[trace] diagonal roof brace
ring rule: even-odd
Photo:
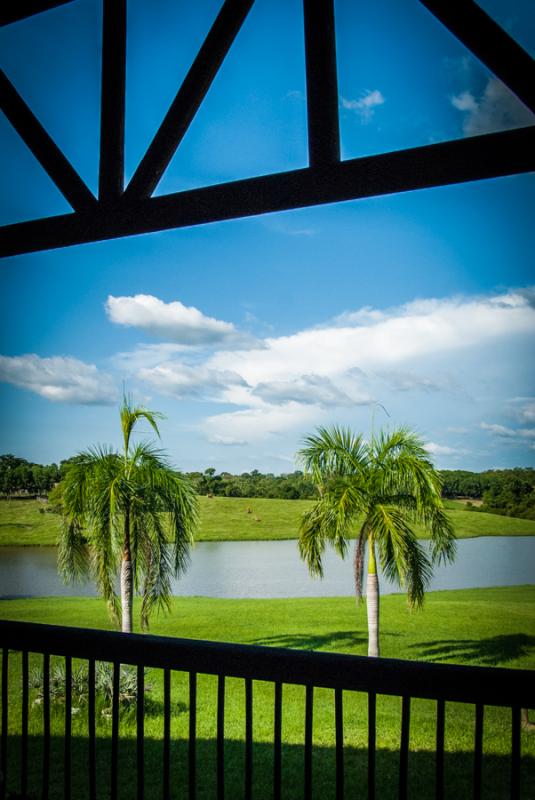
[[[2,70],[0,70],[0,106],[11,123],[20,136],[75,211],[84,211],[96,207],[96,199],[62,152],[49,135]]]
[[[226,0],[171,105],[161,125],[125,191],[125,198],[130,201],[151,196],[184,136],[253,4],[254,0]]]
[[[493,72],[529,109],[535,113],[535,62],[527,52],[512,38],[482,9],[472,0],[419,0],[422,4]]]

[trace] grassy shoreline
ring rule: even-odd
[[[389,657],[519,668],[535,667],[535,586],[429,592],[422,612],[410,612],[402,594],[382,597],[382,655]],[[221,600],[200,597],[174,598],[171,616],[155,618],[151,631],[156,634],[358,654],[366,653],[366,607],[356,608],[353,598],[309,598],[285,600]],[[103,600],[83,598],[47,598],[0,602],[0,617],[6,618],[110,629]],[[446,710],[445,772],[448,797],[470,797],[473,771],[474,707],[448,702]],[[411,706],[409,796],[425,800],[434,796],[436,702],[413,699]],[[199,674],[197,711],[198,799],[215,797],[217,738],[217,678]],[[489,706],[485,710],[483,796],[489,800],[507,798],[510,744],[510,711]],[[304,687],[283,685],[282,763],[286,798],[302,797]],[[399,762],[400,702],[398,697],[377,697],[377,796],[387,800],[397,798],[397,773]],[[367,695],[344,692],[344,736],[346,747],[346,796],[365,794],[367,767]],[[225,778],[228,797],[243,796],[244,718],[244,681],[227,678],[225,688]],[[334,706],[332,690],[314,690],[314,798],[334,798]],[[273,765],[273,684],[254,681],[253,700],[255,797],[270,796]],[[159,670],[150,670],[146,680],[150,687],[145,714],[145,749],[146,799],[160,798],[163,679]],[[188,710],[188,675],[173,671],[171,729],[173,782],[178,796],[187,784]],[[20,770],[20,656],[11,653],[9,680],[9,790],[15,790]],[[83,703],[72,720],[73,796],[86,796],[87,732],[87,707]],[[53,783],[50,798],[62,797],[62,736],[65,722],[62,703],[52,704],[51,728]],[[136,774],[136,710],[121,713],[120,775]],[[522,800],[535,796],[535,736],[522,731]],[[100,793],[104,792],[109,773],[110,719],[100,712],[97,717]],[[29,750],[39,753],[43,709],[33,703],[34,689],[30,695]],[[32,792],[41,780],[41,760],[37,755],[29,761],[28,789]],[[37,668],[41,660],[31,657],[30,670]]]
[[[260,498],[233,498],[200,496],[200,525],[196,540],[201,541],[280,540],[297,538],[300,520],[304,511],[311,507],[312,500],[287,500]],[[35,500],[0,500],[0,546],[55,546],[60,529],[60,519],[57,515],[46,512],[46,503]],[[446,501],[446,506],[454,524],[458,538],[504,535],[511,536],[535,536],[535,521],[501,516],[466,510],[462,502]]]

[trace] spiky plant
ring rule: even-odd
[[[422,605],[426,588],[432,575],[432,565],[440,561],[452,561],[455,555],[455,538],[453,528],[441,502],[441,481],[420,438],[408,429],[400,428],[390,433],[382,431],[368,442],[348,429],[333,427],[319,429],[317,434],[307,437],[298,456],[305,469],[315,480],[320,496],[312,508],[303,515],[300,529],[299,550],[312,575],[323,577],[322,556],[328,543],[343,557],[347,554],[349,537],[356,532],[355,562],[355,587],[358,600],[362,596],[364,556],[368,549],[368,568],[366,594],[368,623],[368,656],[379,656],[379,584],[377,572],[377,557],[385,575],[407,590],[409,603],[414,606]],[[429,554],[416,537],[414,525],[419,523],[429,532],[431,544]]]
[[[157,421],[163,415],[132,405],[124,398],[120,413],[123,442],[122,453],[98,446],[81,453],[71,463],[62,482],[63,526],[59,544],[59,569],[66,582],[90,575],[94,578],[100,594],[106,599],[112,618],[120,624],[123,632],[132,632],[132,605],[134,590],[142,595],[141,627],[146,630],[151,612],[155,607],[170,609],[171,578],[184,572],[189,562],[189,552],[198,518],[198,505],[196,493],[184,476],[173,470],[162,452],[149,442],[131,443],[132,433],[137,421],[146,420],[159,437]],[[118,573],[120,577],[120,601],[115,589]]]

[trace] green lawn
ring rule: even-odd
[[[428,593],[423,611],[410,612],[402,595],[383,596],[381,608],[382,655],[389,657],[521,668],[535,668],[535,586],[523,587]],[[366,616],[364,606],[357,608],[352,598],[272,600],[220,600],[204,598],[174,598],[171,616],[155,619],[151,632],[166,635],[361,654],[366,653]],[[446,709],[446,797],[457,798],[472,796],[474,708],[449,702]],[[103,601],[83,598],[1,601],[0,617],[41,622],[109,628]],[[429,701],[412,701],[408,796],[424,800],[434,797],[434,748],[436,705]],[[497,800],[507,797],[510,742],[510,712],[485,708],[483,797]],[[301,798],[304,730],[304,691],[301,687],[283,686],[283,778],[286,798]],[[366,796],[366,695],[344,693],[344,732],[346,748],[346,797]],[[314,796],[319,800],[334,798],[334,706],[332,690],[316,690],[314,710]],[[399,698],[378,697],[377,796],[388,800],[397,796],[397,780],[400,714]],[[198,798],[215,797],[216,679],[199,675],[198,698]],[[243,797],[244,682],[227,678],[225,735],[226,785],[228,798]],[[273,685],[254,682],[255,798],[268,797],[273,765]],[[146,798],[160,798],[162,677],[155,669],[145,678],[152,688],[147,697],[145,726]],[[172,685],[172,748],[174,797],[182,797],[187,778],[188,676],[175,672]],[[20,658],[15,654],[10,655],[10,785],[14,791],[19,768],[20,726]],[[74,797],[85,797],[86,731],[86,707],[82,702],[73,722]],[[121,717],[120,779],[126,779],[125,800],[134,792],[127,779],[135,770],[135,714],[124,712]],[[61,775],[63,710],[60,702],[52,707],[52,797],[62,797]],[[40,733],[43,727],[41,706],[30,705],[30,789],[35,792],[40,782]],[[535,734],[522,732],[522,799],[535,797]],[[111,722],[101,713],[97,717],[99,777],[103,787],[108,778]]]
[[[299,522],[303,511],[310,507],[312,501],[256,498],[233,498],[200,496],[201,522],[197,538],[199,541],[292,539],[297,537]],[[40,501],[28,500],[0,500],[0,546],[35,545],[52,545],[56,543],[60,525],[59,516],[44,511],[46,504]],[[465,510],[464,504],[447,500],[447,506],[455,525],[458,538],[494,535],[535,535],[535,521],[500,516]]]

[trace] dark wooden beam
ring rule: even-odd
[[[226,0],[217,17],[155,136],[132,178],[125,193],[130,200],[146,198],[151,196],[180,143],[213,81],[225,57],[241,27],[253,3],[253,0]]]
[[[72,2],[72,0],[2,0],[0,11],[0,26],[4,26],[56,7]]]
[[[535,113],[535,62],[527,52],[472,0],[419,0],[423,5],[432,13],[504,83],[512,90],[523,103]]]
[[[66,215],[10,225],[0,229],[0,257],[137,234],[182,227],[303,207],[497,177],[535,170],[535,126],[346,161],[327,167],[310,168],[260,177],[148,199],[129,204],[121,203],[115,208],[99,208],[87,213]]]
[[[309,166],[314,167],[336,162],[340,160],[340,147],[335,32],[333,0],[304,0],[305,53],[306,57],[307,101]]]
[[[55,184],[75,211],[84,211],[95,207],[97,201],[78,174],[16,90],[3,71],[0,70],[0,106],[8,119]]]
[[[122,195],[124,187],[125,92],[126,68],[126,0],[104,0],[103,7],[102,74],[101,97],[100,154],[99,179],[99,200],[106,202],[114,202]]]

